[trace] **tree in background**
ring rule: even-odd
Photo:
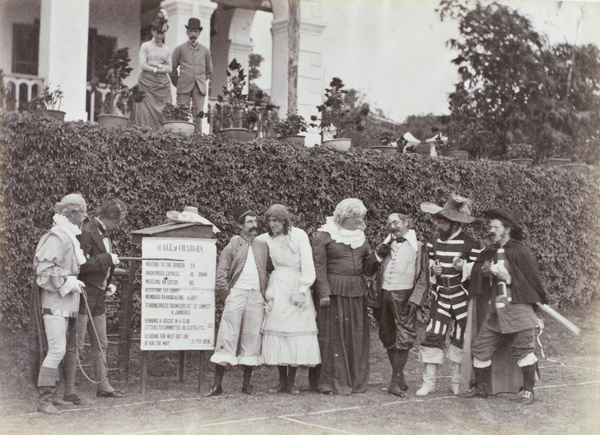
[[[449,138],[448,147],[466,149],[473,157],[503,157],[508,145],[514,143],[528,143],[534,146],[537,161],[556,155],[575,156],[578,160],[598,161],[600,90],[600,53],[595,45],[577,46],[568,44],[550,45],[546,38],[535,31],[529,20],[512,9],[494,2],[487,5],[475,1],[442,0],[438,10],[441,19],[449,17],[458,21],[460,38],[450,40],[449,45],[460,53],[452,62],[457,65],[460,78],[449,98],[450,115],[445,118],[444,131]]]

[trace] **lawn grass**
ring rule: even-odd
[[[93,386],[79,379],[78,390],[88,403],[84,406],[72,408],[61,416],[48,416],[35,413],[36,395],[28,369],[28,358],[23,345],[23,337],[5,332],[1,335],[0,372],[0,420],[3,433],[78,433],[84,430],[93,433],[207,433],[211,434],[340,433],[369,434],[416,433],[495,433],[512,434],[557,433],[582,434],[599,433],[600,383],[599,363],[599,319],[596,307],[569,307],[560,310],[582,328],[581,336],[575,337],[551,319],[547,319],[543,341],[547,359],[540,362],[542,378],[536,385],[536,402],[530,406],[520,406],[513,395],[504,394],[486,399],[464,399],[451,396],[448,363],[438,375],[436,392],[424,398],[417,398],[414,393],[420,384],[422,364],[417,361],[416,351],[412,351],[405,371],[410,395],[402,400],[380,390],[387,385],[390,369],[386,354],[377,337],[377,329],[371,331],[371,371],[369,388],[367,393],[349,396],[325,396],[308,390],[307,369],[298,370],[297,384],[302,390],[299,396],[266,394],[267,389],[277,383],[277,369],[272,367],[256,368],[252,381],[258,393],[250,397],[241,393],[241,368],[227,370],[224,380],[225,393],[221,397],[203,398],[197,391],[199,352],[188,353],[185,381],[179,384],[176,378],[176,353],[161,352],[152,354],[147,395],[140,395],[139,354],[134,351],[129,385],[112,384],[130,393],[123,399],[95,399]],[[206,392],[212,379],[212,365],[208,364],[204,385]]]

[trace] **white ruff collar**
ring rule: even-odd
[[[81,229],[77,226],[72,223],[64,216],[56,213],[53,217],[54,224],[53,230],[60,230],[67,235],[71,240],[74,246],[74,251],[79,265],[84,264],[86,260],[85,256],[80,246],[79,240],[75,237],[81,233]]]
[[[336,223],[334,221],[332,216],[326,217],[326,222],[318,231],[326,232],[330,234],[331,238],[336,242],[348,245],[354,249],[358,248],[365,243],[365,236],[364,231],[359,229],[353,230],[349,230],[342,228]]]

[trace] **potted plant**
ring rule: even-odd
[[[400,149],[398,143],[402,141],[402,138],[397,138],[395,134],[388,130],[379,130],[375,135],[375,137],[381,145],[373,146],[372,149],[378,150],[384,153],[392,154],[396,154]]]
[[[130,74],[133,69],[129,67],[130,59],[127,47],[116,50],[112,55],[103,69],[107,89],[109,90],[104,99],[102,105],[102,114],[98,116],[98,123],[105,126],[115,126],[122,127],[126,126],[133,109],[134,103],[140,102],[144,97],[144,92],[136,85],[130,88],[125,85],[124,81]],[[94,78],[91,83],[92,85],[92,92],[96,92],[100,85],[100,79]]]
[[[63,93],[58,86],[54,91],[50,91],[50,87],[45,87],[42,93],[31,100],[28,106],[34,110],[41,110],[50,116],[60,121],[64,120],[65,112],[59,110],[63,97]]]
[[[347,137],[348,133],[363,129],[363,123],[369,112],[369,108],[367,104],[356,107],[345,100],[347,91],[342,88],[345,86],[340,78],[334,77],[326,89],[325,100],[322,105],[316,106],[320,114],[320,119],[316,116],[311,116],[311,127],[315,126],[320,128],[322,137],[322,143],[327,146],[331,146],[337,149],[345,151],[349,150],[351,143],[351,139]],[[325,136],[333,136],[328,140],[324,140]]]
[[[180,104],[174,105],[170,103],[166,103],[162,111],[162,114],[165,120],[162,124],[163,128],[175,132],[182,133],[189,136],[194,133],[196,125],[190,121],[192,115],[190,106],[185,104]]]
[[[275,125],[274,130],[278,136],[277,138],[283,142],[294,143],[304,145],[305,135],[299,135],[299,133],[307,131],[308,124],[301,115],[290,113],[285,120],[281,120]]]
[[[213,127],[213,131],[217,132],[226,138],[241,141],[247,141],[255,138],[254,133],[249,131],[248,127],[250,123],[257,121],[257,117],[256,112],[251,110],[252,106],[248,99],[248,95],[244,93],[244,89],[246,82],[246,76],[242,67],[234,58],[226,69],[228,85],[223,87],[223,95],[218,95],[218,101],[210,113],[209,120]]]
[[[522,165],[527,166],[532,166],[533,162],[534,152],[534,147],[530,144],[519,143],[517,144],[510,144],[507,146],[507,150],[505,154],[505,158],[509,161],[513,163]]]

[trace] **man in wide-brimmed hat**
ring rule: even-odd
[[[268,247],[265,240],[258,238],[258,217],[256,212],[245,204],[234,211],[234,218],[241,230],[241,234],[234,236],[220,254],[216,274],[216,290],[218,297],[225,300],[224,308],[218,333],[215,351],[210,360],[216,364],[214,383],[207,397],[222,395],[222,381],[227,365],[244,365],[242,393],[253,394],[253,389],[250,383],[253,367],[261,363],[261,328],[264,316],[264,312],[268,255]]]
[[[483,213],[490,219],[489,228],[492,243],[484,249],[473,266],[471,276],[469,289],[472,297],[482,298],[491,302],[485,305],[484,321],[471,347],[476,383],[475,388],[463,396],[468,397],[487,397],[492,360],[492,356],[504,339],[510,339],[510,352],[521,369],[523,377],[523,393],[520,399],[521,404],[531,404],[534,399],[533,391],[535,380],[537,358],[535,354],[534,331],[539,322],[533,308],[537,302],[546,303],[546,295],[536,260],[530,249],[521,243],[522,227],[517,217],[511,210],[504,208],[496,208]]]
[[[478,241],[463,231],[463,225],[472,223],[476,219],[471,216],[472,204],[469,199],[454,195],[442,207],[427,202],[421,204],[421,210],[432,215],[435,222],[436,232],[426,246],[429,258],[430,276],[434,298],[430,311],[430,318],[426,331],[426,336],[420,347],[420,360],[424,363],[423,386],[415,393],[419,396],[427,395],[435,390],[437,366],[443,364],[446,337],[450,332],[450,345],[446,356],[453,364],[451,383],[454,394],[459,394],[460,368],[464,335],[467,319],[467,311],[468,295],[466,281],[469,277],[471,268],[480,251],[480,245]]]
[[[177,96],[176,100],[177,104],[182,104],[189,105],[190,101],[192,102],[192,110],[194,121],[196,124],[196,132],[201,132],[201,124],[205,99],[208,92],[208,81],[211,77],[212,71],[212,63],[210,50],[206,47],[198,42],[202,27],[199,19],[195,18],[190,18],[186,27],[186,32],[189,40],[173,49],[172,60],[173,73],[170,76],[174,85],[177,89]]]

